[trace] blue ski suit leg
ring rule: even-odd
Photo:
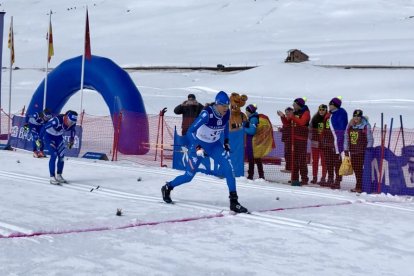
[[[36,143],[36,142],[39,138],[39,134],[42,126],[31,125],[30,131],[32,135],[32,139],[33,151],[37,151],[37,150],[43,151],[43,143],[42,143],[40,148],[38,149]]]
[[[223,149],[222,143],[218,141],[211,144],[205,143],[201,143],[200,146],[202,146],[207,156],[203,158],[210,158],[211,157],[214,161],[216,163],[221,167],[221,171],[223,172],[227,182],[229,192],[233,192],[237,190],[236,189],[235,177],[233,168],[228,152]],[[176,178],[167,184],[171,187],[175,187],[180,185],[191,181],[195,175],[203,157],[196,156],[196,150],[192,147],[189,151],[189,158],[186,165],[186,173]]]
[[[62,174],[64,165],[65,150],[66,150],[64,141],[62,137],[63,136],[55,136],[48,134],[46,134],[44,138],[45,144],[48,150],[50,155],[49,167],[50,177],[55,176],[55,172],[57,172],[57,174]],[[56,159],[57,161],[57,171],[56,168]]]

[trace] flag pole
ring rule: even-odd
[[[51,59],[51,57],[54,53],[53,52],[53,44],[51,47],[51,43],[53,43],[52,33],[52,29],[51,20],[52,11],[50,9],[49,20],[49,25],[47,35],[47,58],[45,74],[44,88],[43,107],[43,111],[46,107],[47,90],[47,86],[48,68],[49,70],[48,65]]]
[[[85,59],[86,49],[86,44],[88,39],[87,36],[89,36],[89,27],[88,12],[88,8],[86,5],[86,18],[85,29],[84,44],[84,49],[82,57],[81,77],[81,81],[80,86],[81,94],[80,109],[80,113],[78,114],[82,114],[83,106],[83,94],[84,76]]]
[[[11,100],[12,80],[12,66],[14,62],[14,39],[13,20],[13,16],[11,16],[10,35],[10,60],[9,80],[9,103],[8,112],[9,116],[8,125],[8,140],[10,140],[11,118],[12,120],[11,111]]]

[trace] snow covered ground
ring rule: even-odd
[[[153,168],[100,161],[70,159],[65,161],[65,176],[71,182],[61,187],[50,185],[47,176],[47,159],[34,160],[27,152],[1,152],[0,186],[1,204],[0,234],[6,237],[17,232],[29,237],[0,239],[0,275],[340,275],[410,275],[412,271],[411,261],[414,256],[412,226],[414,203],[411,198],[376,195],[357,195],[344,191],[290,186],[279,184],[238,179],[239,200],[252,211],[252,215],[230,215],[228,211],[227,187],[224,180],[200,174],[189,184],[176,188],[172,194],[175,205],[161,203],[160,186],[181,172],[165,168]],[[124,216],[115,216],[117,208],[122,208]]]
[[[175,189],[171,197],[178,202],[172,206],[161,203],[160,186],[182,172],[164,168],[144,167],[126,163],[83,160],[71,158],[66,161],[64,176],[71,182],[63,187],[49,185],[47,159],[34,159],[25,151],[0,151],[0,265],[0,275],[411,275],[414,255],[414,238],[412,234],[413,198],[382,195],[356,195],[348,192],[306,187],[292,187],[282,184],[237,179],[240,202],[253,211],[252,215],[229,215],[228,210],[228,192],[224,180],[198,174],[193,182]],[[380,113],[384,111],[386,122],[402,114],[406,127],[414,128],[412,91],[414,80],[412,70],[359,70],[330,69],[317,66],[335,64],[390,65],[414,66],[413,31],[414,2],[405,0],[365,0],[311,1],[237,0],[114,1],[100,0],[89,4],[92,54],[110,58],[121,66],[158,65],[260,65],[255,69],[234,73],[188,72],[132,72],[131,76],[141,92],[148,113],[155,114],[165,106],[169,107],[167,114],[191,92],[203,103],[211,101],[218,90],[245,93],[277,125],[276,110],[285,108],[297,97],[307,96],[312,114],[319,104],[328,102],[333,97],[342,95],[344,108],[350,113],[356,108],[362,108],[370,118],[371,124],[380,124]],[[15,113],[30,102],[31,96],[44,77],[46,54],[45,34],[48,26],[48,10],[53,9],[52,17],[55,51],[50,67],[55,67],[65,60],[82,54],[84,29],[85,1],[68,0],[62,1],[6,0],[1,2],[0,9],[6,11],[3,47],[3,66],[8,66],[7,36],[10,16],[14,17],[16,64],[21,69],[13,71],[11,111]],[[107,115],[108,110],[99,94],[93,91],[86,91],[83,106],[88,114]],[[298,47],[310,56],[311,60],[303,64],[285,64],[286,50]],[[2,109],[8,110],[9,70],[2,69]],[[79,109],[80,95],[74,95],[64,108]],[[123,216],[115,216],[117,208],[122,208]]]

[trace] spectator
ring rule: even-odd
[[[291,127],[291,122],[286,118],[289,116],[293,113],[293,108],[291,107],[287,107],[284,114],[282,111],[277,111],[277,114],[281,117],[282,125],[281,131],[282,135],[281,139],[284,144],[285,169],[282,169],[281,172],[287,173],[291,173],[292,163],[292,148]]]
[[[309,128],[310,116],[310,112],[305,102],[305,98],[298,98],[294,100],[293,105],[294,112],[286,118],[292,122],[293,132],[293,138],[292,136],[293,144],[293,164],[291,181],[291,185],[294,186],[307,185],[309,180],[308,176],[307,159],[307,147]],[[301,177],[301,182],[299,182],[299,173]]]
[[[371,148],[373,145],[373,138],[371,130],[371,126],[367,118],[363,116],[363,110],[358,109],[353,112],[353,117],[350,121],[348,125],[344,140],[344,146],[345,156],[350,156],[352,167],[354,171],[356,179],[356,184],[355,188],[350,190],[353,192],[361,193],[362,189],[363,179],[362,180],[363,172],[363,168],[365,156],[365,152],[367,148]]]
[[[327,111],[327,105],[322,104],[318,107],[318,111],[314,115],[311,120],[310,125],[311,154],[312,156],[312,172],[313,178],[311,181],[312,184],[316,184],[318,182],[317,180],[319,165],[319,159],[321,160],[322,172],[322,176],[319,184],[326,183],[326,166],[325,159],[323,153],[321,149],[320,142],[324,124],[324,119],[326,115]]]
[[[197,101],[195,95],[193,94],[188,94],[188,99],[181,104],[175,107],[174,112],[176,114],[182,114],[182,136],[186,135],[188,129],[192,123],[198,116],[201,112],[203,110],[204,106]]]
[[[333,189],[340,189],[340,183],[342,178],[339,174],[339,168],[342,162],[341,155],[343,150],[344,136],[348,122],[347,112],[341,107],[342,103],[341,97],[334,97],[329,103],[329,111],[324,120],[324,128],[321,140],[323,152],[327,167],[328,179],[326,184],[321,184],[321,186],[327,186]]]
[[[254,171],[254,166],[256,162],[258,170],[259,178],[264,179],[263,163],[261,158],[254,158],[253,137],[256,135],[259,122],[259,116],[257,112],[256,113],[257,107],[255,104],[251,104],[246,107],[246,112],[248,119],[244,124],[244,130],[246,134],[246,154],[248,161],[248,174],[247,178],[253,181]]]

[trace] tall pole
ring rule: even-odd
[[[11,38],[10,44],[11,42],[10,53],[10,57],[9,84],[9,105],[8,112],[9,116],[8,125],[8,140],[10,139],[11,121],[12,118],[11,113],[11,101],[12,81],[12,66],[14,62],[14,39],[13,20],[13,16],[11,16],[10,35],[10,40]]]
[[[3,41],[3,34],[4,22],[4,18],[5,12],[0,12],[0,41]],[[2,113],[1,115],[2,103],[1,99],[2,91],[1,86],[2,88],[1,82],[2,78],[1,73],[2,75],[2,70],[0,70],[0,136],[2,132],[1,129],[2,124],[1,119]],[[2,64],[2,63],[3,43],[0,43],[0,64]]]
[[[43,107],[43,111],[46,107],[47,89],[47,85],[48,69],[48,65],[50,61],[51,56],[51,52],[50,46],[51,48],[50,42],[52,29],[51,28],[51,19],[52,11],[50,11],[49,18],[49,23],[47,37],[47,58],[45,74],[44,88]],[[53,49],[52,50],[53,52]]]
[[[80,85],[81,93],[80,112],[79,114],[82,114],[83,108],[83,95],[84,77],[85,58],[86,47],[85,46],[87,42],[87,36],[89,36],[89,26],[88,13],[88,9],[86,6],[86,14],[85,29],[84,44],[84,49],[82,57],[81,77],[81,81]]]

